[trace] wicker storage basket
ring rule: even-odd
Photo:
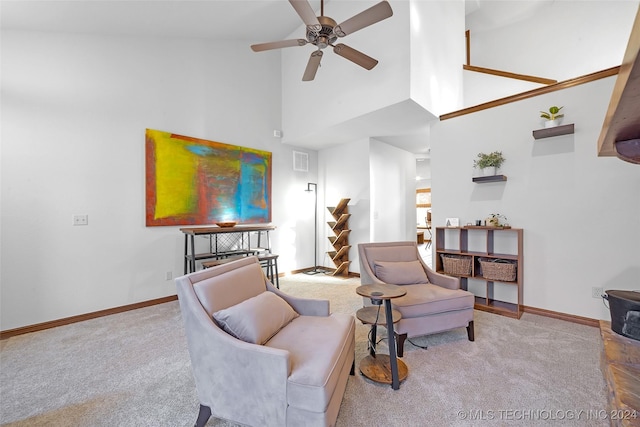
[[[501,259],[479,259],[481,267],[482,275],[485,279],[509,282],[511,281],[515,281],[517,267],[515,262],[513,261]]]
[[[444,273],[452,275],[471,275],[471,268],[472,258],[468,256],[463,256],[446,254],[442,254],[441,256],[443,264]]]

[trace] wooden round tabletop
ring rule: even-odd
[[[375,305],[373,306],[369,306],[359,309],[356,313],[356,317],[362,322],[366,324],[377,324],[386,325],[386,317],[384,309],[379,305]],[[392,319],[393,323],[397,323],[402,317],[400,312],[398,310],[392,309]]]
[[[401,286],[389,284],[371,284],[369,285],[363,285],[356,288],[356,293],[364,297],[381,300],[396,298],[406,295],[406,291]]]
[[[376,382],[390,384],[394,383],[393,382],[390,359],[389,355],[383,354],[378,354],[374,356],[369,355],[362,360],[360,364],[360,370],[364,376]],[[408,375],[408,366],[401,360],[397,360],[398,368],[398,379],[400,382],[406,379]]]

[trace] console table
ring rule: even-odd
[[[370,354],[361,361],[360,368],[362,374],[373,381],[391,384],[394,390],[399,389],[399,383],[407,377],[408,369],[405,363],[397,358],[393,324],[401,319],[401,312],[392,309],[391,299],[401,297],[407,293],[401,286],[386,284],[375,284],[373,285],[363,285],[355,289],[356,293],[366,298],[370,298],[373,305],[358,310],[356,317],[364,323],[372,324],[372,340],[370,350]],[[383,302],[385,306],[385,315],[388,338],[389,355],[376,354],[375,350],[376,332],[376,325],[383,323],[379,315],[379,309]]]
[[[196,261],[207,259],[218,259],[236,255],[252,255],[260,250],[251,248],[251,244],[250,233],[258,233],[258,247],[270,253],[271,251],[269,232],[277,228],[272,225],[238,225],[233,227],[197,227],[179,228],[184,235],[184,274],[190,273],[195,271]],[[196,253],[195,244],[195,236],[208,236],[209,240],[209,251],[204,253]],[[262,234],[265,233],[264,244]],[[226,242],[232,242],[232,247]]]

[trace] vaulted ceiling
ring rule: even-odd
[[[300,18],[287,0],[219,0],[197,1],[159,1],[137,0],[115,1],[93,0],[89,1],[65,0],[1,0],[0,5],[0,16],[2,28],[7,29],[33,31],[49,31],[86,34],[109,35],[127,35],[145,37],[177,37],[243,41],[248,44],[284,39],[302,24]],[[479,31],[522,19],[550,0],[508,2],[491,0],[465,0],[467,14],[474,13]],[[428,144],[424,139],[429,137],[421,127],[413,135],[389,136],[380,140],[414,153],[427,154]],[[356,134],[359,124],[350,125],[327,130],[337,135]],[[320,0],[308,0],[314,9],[320,10]],[[362,1],[363,7],[375,4],[378,0]],[[325,0],[325,6],[329,6],[331,2],[341,0]],[[425,123],[422,119],[415,123]]]
[[[159,1],[137,0],[114,1],[96,0],[85,1],[69,0],[1,0],[0,6],[2,28],[35,31],[58,31],[76,33],[122,35],[182,37],[235,40],[254,42],[278,40],[286,36],[300,26],[301,20],[287,0],[212,0],[190,1]],[[493,0],[465,0],[467,14],[475,12],[482,17],[477,21],[478,29],[485,29],[523,18],[552,0],[506,2]],[[320,0],[309,0],[314,9],[320,10]],[[363,7],[375,4],[376,0],[362,1]],[[326,5],[341,0],[325,0]]]

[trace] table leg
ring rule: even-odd
[[[391,367],[392,379],[392,388],[395,390],[399,389],[399,382],[398,365],[395,342],[395,337],[393,323],[391,302],[389,299],[385,299],[385,306],[386,316],[388,335],[388,343],[390,363]]]
[[[195,236],[192,234],[191,236],[190,234],[191,251],[190,268],[190,272],[194,272],[195,270],[195,262],[196,264],[195,255]]]
[[[185,234],[184,247],[184,274],[186,275],[188,272],[187,268],[188,256],[188,234]]]
[[[377,325],[372,323],[371,328],[371,337],[370,348],[369,348],[371,356],[375,357],[376,353],[377,330]]]
[[[271,248],[270,237],[269,230],[266,230],[266,231],[267,249],[269,253],[272,253]]]

